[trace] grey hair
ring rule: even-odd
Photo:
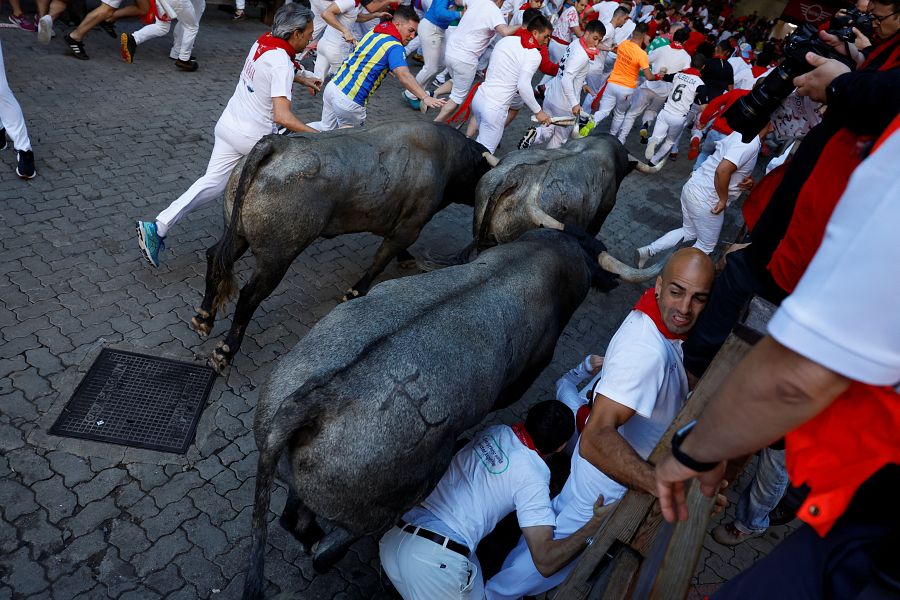
[[[313,20],[313,15],[310,9],[303,5],[296,2],[292,2],[284,5],[278,9],[273,18],[272,35],[282,39],[288,39],[295,30],[302,30],[306,28],[307,24]]]

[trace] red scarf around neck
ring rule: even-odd
[[[521,442],[528,448],[536,452],[540,455],[543,456],[536,448],[535,444],[526,430],[523,422],[519,422],[511,426],[512,430]]]
[[[675,334],[670,331],[663,321],[660,311],[654,288],[649,288],[640,298],[632,309],[642,312],[652,319],[660,332],[666,339],[673,340],[686,340],[687,334]]]
[[[530,4],[528,1],[518,8],[523,11],[528,9],[529,7],[530,9]]]
[[[273,36],[269,31],[258,38],[257,42],[258,46],[253,57],[253,61],[255,61],[266,52],[277,49],[282,49],[287,53],[292,61],[295,60],[296,52],[290,44],[286,40]]]
[[[594,60],[594,58],[598,55],[600,51],[597,47],[589,47],[584,39],[583,35],[579,40],[582,47],[588,56],[590,60]]]
[[[688,67],[690,68],[685,69],[682,71],[684,74],[693,75],[700,77],[701,75],[700,71],[692,67]]]
[[[679,50],[684,49],[684,46],[680,43],[671,40],[669,46],[674,49]]]
[[[386,34],[391,36],[395,38],[402,43],[402,39],[400,33],[392,21],[386,21],[376,26],[373,31],[378,34]]]
[[[534,37],[526,28],[521,28],[515,32],[515,35],[518,36],[523,47],[527,49],[538,49],[539,45],[536,41]]]

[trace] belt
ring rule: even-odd
[[[404,532],[427,539],[467,558],[469,557],[469,551],[468,547],[449,538],[426,529],[407,523],[400,519],[396,526]]]

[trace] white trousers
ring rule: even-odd
[[[193,184],[177,199],[156,217],[157,231],[161,236],[165,236],[170,228],[181,218],[196,208],[222,195],[231,172],[242,157],[246,156],[262,136],[256,137],[249,136],[230,127],[224,116],[217,123],[215,129],[215,142],[206,173]]]
[[[593,115],[593,120],[598,123],[612,113],[613,119],[611,124],[610,133],[615,136],[618,132],[623,122],[625,114],[630,104],[631,97],[635,90],[618,84],[608,82],[600,101],[599,110]]]
[[[646,152],[647,158],[655,164],[666,156],[680,134],[686,123],[686,117],[675,114],[666,110],[662,110],[658,115],[651,135],[648,144]]]
[[[496,151],[504,132],[506,119],[508,114],[508,107],[501,109],[487,102],[480,89],[476,92],[471,105],[472,115],[477,121],[479,128],[476,141],[481,144],[492,154]]]
[[[0,44],[0,126],[4,127],[13,143],[14,150],[23,151],[28,151],[32,150],[30,141],[21,108],[12,92],[6,77],[2,49],[2,44]]]
[[[681,228],[668,232],[649,245],[650,255],[654,256],[676,246],[681,242],[696,240],[693,246],[708,254],[712,253],[717,244],[724,220],[724,211],[717,215],[710,213],[714,205],[692,193],[688,184],[684,186],[681,196],[681,203],[683,218],[683,224]]]
[[[329,75],[334,74],[344,61],[349,57],[351,48],[349,44],[343,43],[338,44],[332,41],[323,39],[318,44],[316,50],[316,58],[313,72],[318,79],[323,80]]]
[[[560,147],[568,141],[573,135],[573,125],[554,125],[546,126],[536,125],[537,131],[537,135],[533,143],[537,144],[542,143],[546,143],[548,149],[555,149]],[[571,107],[567,108],[557,106],[552,103],[545,100],[543,105],[542,110],[552,117],[574,117],[571,111]]]
[[[428,19],[423,19],[419,25],[417,39],[421,40],[421,48],[424,61],[424,65],[415,78],[420,86],[424,87],[429,84],[434,77],[444,69],[445,30],[433,24]]]
[[[642,122],[648,123],[654,120],[666,101],[666,94],[661,95],[655,92],[644,85],[640,85],[635,91],[631,99],[630,105],[626,113],[619,131],[618,139],[624,144],[632,128],[637,117],[642,114]]]
[[[448,74],[452,81],[452,88],[448,99],[458,105],[460,105],[464,102],[470,91],[476,75],[477,65],[468,63],[454,58],[445,56],[445,63],[447,68]]]
[[[484,597],[484,586],[480,566],[460,554],[448,549],[437,543],[393,527],[379,541],[380,560],[384,570],[404,600],[479,600]]]
[[[170,52],[170,58],[186,61],[190,59],[199,28],[199,23],[206,6],[205,0],[168,0],[177,16],[177,23],[175,27],[173,47]],[[145,26],[133,33],[136,44],[140,45],[150,39],[166,35],[171,27],[171,22],[157,20],[153,23]]]
[[[309,123],[309,126],[321,131],[328,131],[344,127],[358,127],[364,125],[366,114],[366,109],[355,102],[338,89],[332,80],[326,85],[323,95],[323,106],[321,120],[317,122]]]

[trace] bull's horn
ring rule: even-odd
[[[525,206],[526,214],[537,226],[561,231],[565,228],[563,224],[549,215],[537,204],[540,197],[540,184],[536,183],[532,187],[526,199]]]
[[[499,163],[499,159],[495,156],[489,152],[483,152],[482,155],[484,158],[492,168],[497,166]]]
[[[598,262],[601,268],[606,271],[620,276],[623,280],[636,283],[646,281],[655,277],[659,274],[663,266],[662,262],[648,268],[639,269],[626,265],[611,255],[607,252],[601,252],[598,258]]]
[[[636,163],[636,169],[640,172],[647,174],[653,174],[659,172],[662,167],[665,163],[665,160],[661,161],[657,166],[651,166],[641,161],[632,155],[628,153],[628,160]]]

